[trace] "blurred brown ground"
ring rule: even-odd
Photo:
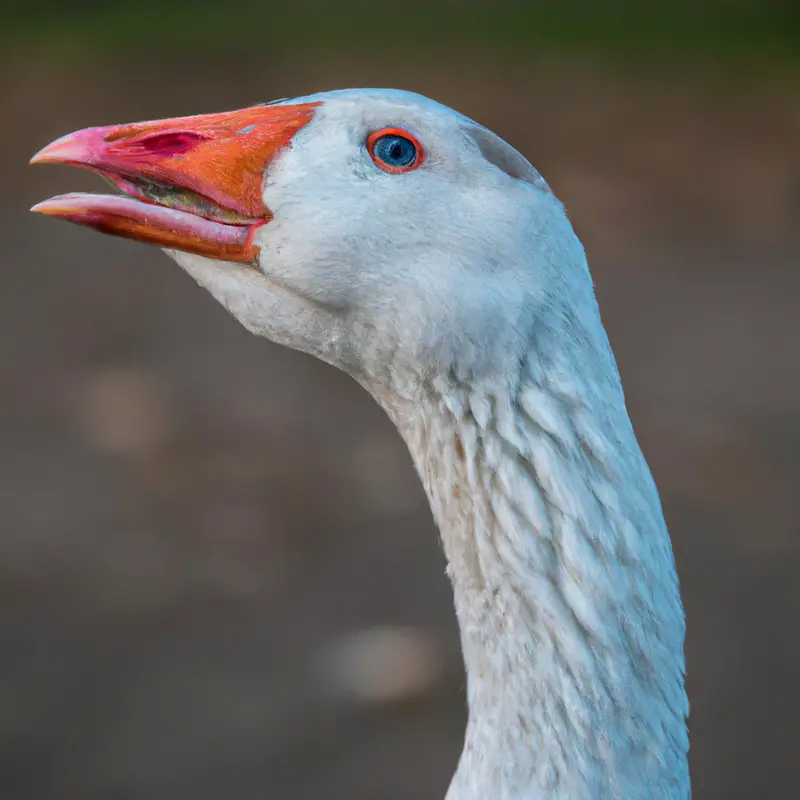
[[[61,191],[100,188],[97,180],[76,171],[26,168],[27,157],[53,138],[78,127],[232,108],[265,99],[348,85],[398,85],[397,63],[405,63],[402,86],[431,95],[490,126],[530,156],[565,202],[587,248],[605,320],[620,362],[631,414],[660,487],[677,556],[687,612],[693,775],[697,799],[797,797],[798,768],[800,564],[800,371],[798,367],[800,272],[800,74],[652,72],[557,62],[317,58],[255,63],[187,59],[92,66],[18,57],[0,62],[0,159],[0,799],[5,800],[217,800],[223,798],[442,798],[460,748],[465,714],[457,633],[435,529],[403,444],[366,393],[334,370],[250,336],[159,251],[27,214],[30,204]],[[419,631],[422,666],[407,663],[402,645],[377,676],[397,683],[400,702],[367,702],[346,689],[364,658],[347,637],[358,630],[395,625]]]

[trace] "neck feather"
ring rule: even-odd
[[[464,750],[447,800],[570,798],[689,798],[683,645],[685,625],[671,547],[654,484],[630,426],[611,350],[601,347],[600,359],[593,359],[595,373],[528,356],[504,386],[465,384],[452,375],[429,383],[413,404],[384,403],[405,438],[428,495],[448,561],[467,674],[469,717]]]

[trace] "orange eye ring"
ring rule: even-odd
[[[409,172],[421,166],[425,157],[425,153],[419,141],[405,130],[398,128],[389,127],[375,131],[369,134],[366,141],[367,150],[377,166],[388,173],[397,174]],[[392,164],[380,155],[381,146],[380,141],[388,137],[396,137],[409,143],[413,147],[414,157],[407,163]]]

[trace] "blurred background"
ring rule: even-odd
[[[800,559],[800,373],[797,352],[800,335],[800,13],[789,4],[751,0],[721,2],[517,2],[204,2],[5,0],[0,23],[0,792],[1,800],[210,800],[259,797],[442,798],[460,750],[466,711],[455,618],[436,531],[404,446],[378,408],[354,382],[320,363],[253,338],[157,250],[29,214],[28,206],[57,192],[100,189],[95,177],[66,168],[28,169],[27,158],[53,138],[85,126],[223,110],[269,99],[349,86],[390,86],[421,91],[484,123],[527,154],[565,202],[588,251],[606,324],[619,359],[633,420],[663,496],[687,606],[693,778],[696,798],[793,797],[798,783]]]

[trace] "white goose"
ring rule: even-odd
[[[658,495],[628,418],[618,372],[599,314],[584,253],[559,201],[525,158],[486,128],[422,96],[389,90],[346,90],[217,114],[78,131],[47,146],[31,162],[72,163],[102,173],[122,190],[123,196],[75,194],[52,198],[32,210],[161,246],[250,331],[314,355],[352,374],[385,409],[406,441],[430,501],[447,556],[468,681],[469,717],[462,754],[446,800],[531,800],[559,798],[682,799],[690,797],[683,649],[685,626],[673,556]]]

